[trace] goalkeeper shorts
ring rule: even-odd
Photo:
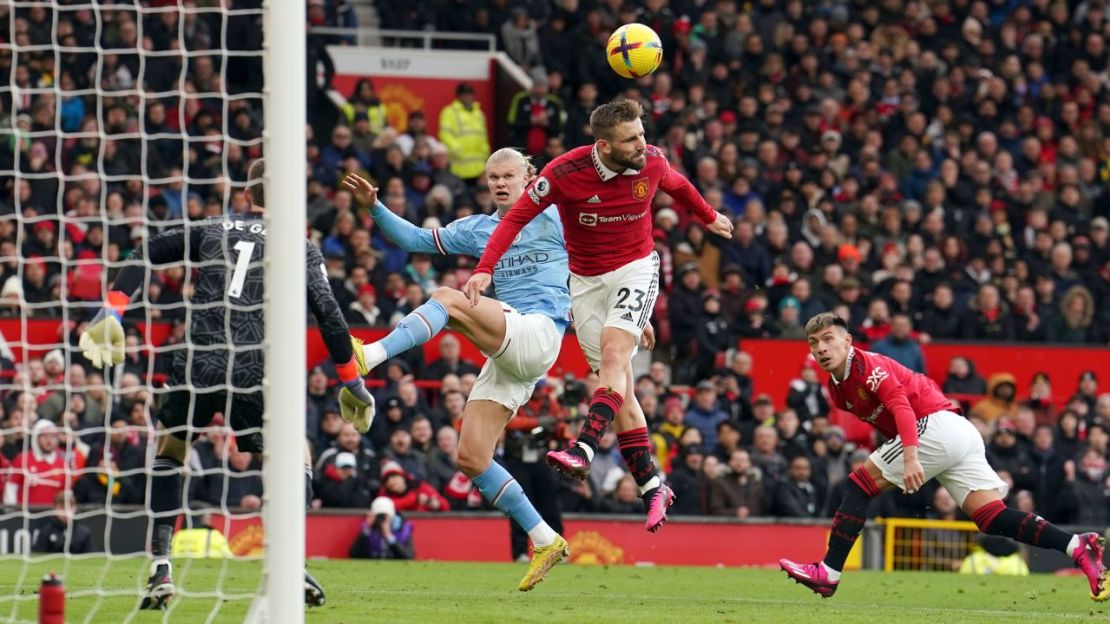
[[[185,389],[171,391],[163,396],[158,419],[172,435],[187,442],[193,442],[197,436],[197,430],[209,427],[216,414],[220,414],[235,435],[238,450],[243,452],[258,453],[263,450],[262,437],[263,405],[261,392],[228,392],[224,390]]]

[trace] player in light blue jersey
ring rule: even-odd
[[[492,273],[498,300],[484,297],[473,308],[462,291],[439,287],[429,300],[404,318],[388,336],[364,347],[368,370],[405,351],[425,343],[447,325],[469,338],[488,358],[470,394],[464,411],[458,454],[458,467],[472,480],[487,500],[515,521],[527,532],[533,544],[533,558],[518,588],[526,592],[544,579],[549,569],[569,555],[569,545],[540,516],[513,477],[492,458],[504,428],[520,406],[528,400],[537,381],[546,375],[558,356],[569,313],[568,268],[561,221],[554,206],[528,225]],[[499,212],[492,215],[475,215],[455,221],[445,228],[422,229],[394,214],[376,200],[377,189],[357,175],[348,175],[342,183],[359,205],[367,207],[383,233],[405,251],[480,256],[491,233],[536,173],[526,156],[506,147],[489,156],[485,172]],[[364,432],[371,423],[362,421],[355,426]]]

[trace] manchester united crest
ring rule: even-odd
[[[860,399],[860,400],[865,401],[869,398],[866,392],[862,387],[858,387],[857,389],[857,393]]]
[[[641,200],[645,199],[648,195],[649,191],[649,179],[645,177],[632,182],[632,194],[634,199]]]

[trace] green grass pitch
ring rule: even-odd
[[[776,570],[679,567],[611,567],[560,565],[530,594],[516,591],[524,565],[415,562],[309,561],[309,568],[328,591],[328,605],[308,611],[305,622],[334,624],[371,622],[472,623],[630,622],[635,624],[686,622],[835,622],[958,623],[1105,621],[1110,613],[1110,604],[1090,601],[1080,577],[972,577],[940,573],[848,572],[836,597],[823,601]],[[65,570],[68,590],[67,622],[241,622],[259,582],[260,562],[178,561],[174,578],[187,593],[176,598],[169,612],[136,612],[138,590],[148,573],[146,561],[90,559],[31,563],[9,558],[0,560],[0,621],[36,621],[38,581],[47,570]],[[97,587],[115,594],[97,597]],[[227,596],[216,596],[218,585]]]

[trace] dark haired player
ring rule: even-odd
[[[473,305],[490,285],[492,272],[525,225],[555,203],[564,227],[571,274],[569,285],[578,341],[592,369],[599,372],[600,386],[591,399],[588,417],[575,445],[567,450],[547,453],[547,462],[563,472],[585,479],[602,433],[615,418],[621,452],[640,489],[647,511],[646,529],[654,533],[666,520],[666,512],[675,495],[660,479],[652,461],[645,416],[635,399],[625,401],[633,389],[631,362],[653,310],[658,289],[658,257],[653,250],[651,204],[658,188],[672,195],[713,232],[728,237],[733,226],[728,218],[715,212],[684,176],[672,169],[662,151],[645,143],[641,106],[631,99],[601,105],[591,113],[590,123],[596,143],[571,150],[553,160],[530,185],[494,231],[466,289]]]
[[[124,332],[121,319],[136,293],[142,289],[148,268],[187,261],[197,268],[194,279],[195,289],[190,301],[188,338],[174,355],[174,363],[158,415],[157,450],[151,466],[150,507],[153,518],[151,541],[151,574],[140,609],[164,609],[175,592],[169,555],[173,533],[182,505],[182,467],[189,447],[197,441],[197,429],[208,427],[216,413],[222,413],[236,435],[239,451],[261,453],[263,351],[265,336],[262,311],[264,276],[262,264],[267,232],[264,220],[263,186],[264,164],[260,159],[249,167],[246,195],[252,207],[248,214],[191,223],[152,237],[134,258],[146,263],[125,265],[111,286],[104,307],[80,336],[79,346],[93,365],[107,367],[124,361]],[[373,399],[365,387],[356,362],[346,321],[326,279],[323,256],[315,246],[305,241],[307,300],[341,380],[340,403],[349,418],[372,407]],[[323,590],[306,571],[305,601],[316,607],[325,603]]]
[[[935,476],[983,533],[1011,538],[1020,542],[1065,552],[1088,579],[1091,599],[1101,602],[1110,597],[1103,575],[1103,539],[1096,533],[1068,534],[1037,515],[1008,508],[1002,502],[1008,488],[987,462],[982,437],[970,422],[953,411],[950,402],[931,378],[912,372],[888,357],[854,348],[845,320],[829,312],[812,317],[805,327],[811,353],[821,367],[831,375],[827,386],[835,405],[875,427],[890,440],[872,453],[864,465],[849,475],[848,488],[832,522],[828,549],[822,562],[804,565],[782,558],[779,565],[792,578],[826,599],[835,593],[846,558],[863,527],[870,501],[882,492],[895,487],[912,494]]]

